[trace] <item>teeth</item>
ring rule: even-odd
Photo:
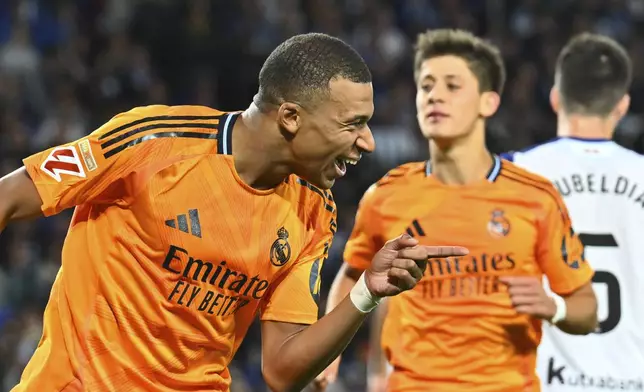
[[[359,160],[354,159],[344,158],[337,158],[335,162],[348,164],[353,166],[357,165],[358,161]]]

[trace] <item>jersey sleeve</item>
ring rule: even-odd
[[[321,282],[321,271],[331,246],[336,227],[336,215],[334,207],[334,213],[324,215],[331,215],[330,219],[324,219],[329,228],[325,228],[321,234],[316,236],[318,239],[313,241],[309,250],[296,263],[292,269],[280,277],[269,294],[268,298],[261,308],[261,321],[275,321],[299,324],[314,324],[318,319]]]
[[[375,196],[377,185],[372,185],[365,193],[359,205],[355,220],[354,226],[345,247],[343,256],[346,263],[354,268],[363,270],[369,268],[372,258],[384,244],[381,236],[379,232],[380,223],[378,214],[375,208]]]
[[[168,157],[173,145],[170,138],[164,138],[160,128],[168,125],[156,120],[169,117],[158,115],[165,113],[164,106],[156,105],[138,108],[119,114],[87,136],[76,141],[40,152],[24,159],[23,163],[38,191],[43,203],[41,209],[46,216],[53,215],[65,209],[89,202],[111,202],[119,199],[127,189],[121,180],[132,172]]]
[[[538,261],[548,280],[552,291],[560,295],[570,294],[591,280],[595,273],[585,259],[583,246],[578,236],[574,231],[567,209],[561,197],[553,187],[550,192],[553,197],[549,198],[545,210],[544,216],[540,223],[539,237],[537,253]]]

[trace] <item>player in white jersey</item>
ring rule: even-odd
[[[611,141],[615,127],[628,110],[632,66],[626,51],[616,42],[606,37],[589,34],[583,34],[572,39],[562,51],[558,59],[554,86],[551,92],[551,104],[558,117],[558,138],[542,145],[517,153],[506,155],[510,160],[552,180],[563,196],[577,232],[585,246],[585,257],[596,271],[593,281],[599,304],[598,315],[600,322],[597,332],[588,336],[568,336],[553,326],[545,325],[543,339],[538,351],[538,372],[545,392],[589,391],[594,392],[613,390],[644,391],[644,157],[622,147]]]

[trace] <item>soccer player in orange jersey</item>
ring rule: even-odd
[[[45,311],[43,337],[14,392],[105,391],[229,391],[230,379],[228,366],[257,312],[262,320],[262,371],[267,383],[275,392],[300,390],[344,349],[366,316],[382,298],[412,288],[421,277],[428,257],[467,254],[464,248],[417,246],[418,240],[403,235],[385,244],[348,298],[334,311],[317,322],[320,271],[336,228],[336,208],[329,188],[361,154],[375,148],[367,123],[373,112],[371,75],[362,58],[344,42],[323,34],[306,34],[288,39],[268,57],[259,75],[259,91],[250,107],[242,112],[227,113],[201,106],[147,106],[119,114],[87,137],[24,159],[24,167],[0,179],[0,228],[20,218],[55,214],[66,208],[76,207],[63,249],[62,264]]]
[[[430,261],[423,280],[412,290],[389,300],[382,332],[382,352],[393,368],[385,390],[397,392],[436,391],[516,392],[539,391],[539,384],[535,371],[536,350],[540,340],[542,321],[548,321],[571,334],[588,334],[597,326],[596,299],[590,284],[593,272],[584,258],[583,247],[573,230],[563,201],[549,181],[519,168],[488,152],[485,143],[485,122],[498,108],[505,77],[502,60],[497,48],[466,32],[455,30],[435,30],[419,35],[415,60],[416,102],[420,129],[429,142],[430,158],[427,162],[409,163],[392,170],[366,192],[359,207],[354,228],[345,249],[345,262],[333,285],[328,310],[339,304],[365,269],[370,268],[372,258],[387,238],[406,232],[423,243],[442,244],[456,240],[471,250],[467,257],[453,257]],[[545,274],[558,296],[548,296],[540,283]],[[371,378],[378,381],[384,378],[385,366],[376,360],[378,370]],[[319,378],[334,379],[337,363]]]

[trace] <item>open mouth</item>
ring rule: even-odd
[[[345,175],[346,173],[347,168],[347,164],[351,165],[355,165],[358,163],[359,159],[354,159],[343,157],[338,157],[335,161],[335,167],[337,172],[340,177]]]

